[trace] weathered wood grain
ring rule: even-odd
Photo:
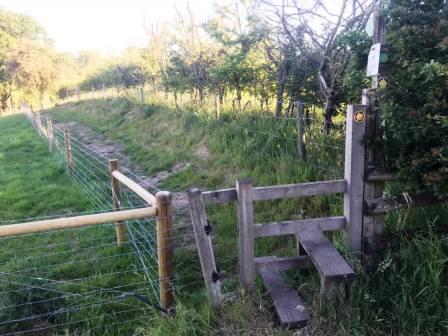
[[[356,113],[361,113],[366,114],[366,105],[349,105],[347,109],[347,120],[345,156],[345,179],[347,182],[347,189],[344,195],[344,213],[347,223],[346,222],[345,236],[347,245],[352,251],[357,252],[361,251],[362,239],[363,208],[364,186],[364,174],[365,146],[363,142],[364,138],[366,125],[365,118],[361,121],[356,121],[355,118]]]
[[[238,195],[238,213],[239,235],[239,253],[240,275],[240,282],[243,288],[247,290],[252,290],[255,286],[255,262],[254,258],[255,253],[254,240],[255,240],[254,233],[253,210],[252,185],[251,180],[236,181],[236,188]]]
[[[201,191],[196,188],[188,190],[189,207],[192,223],[196,240],[198,251],[200,261],[204,280],[208,295],[209,303],[213,306],[217,306],[221,304],[222,297],[221,294],[221,283],[219,279],[214,278],[214,274],[218,274],[215,261],[212,243],[211,236],[206,234],[205,229],[207,225],[207,219],[204,202],[201,196]]]
[[[335,286],[344,281],[353,279],[355,275],[354,271],[347,262],[328,239],[323,232],[315,229],[308,228],[306,229],[299,229],[296,233],[300,242],[303,247],[318,271],[321,278],[321,294],[330,295]]]
[[[260,268],[259,273],[263,281],[265,287],[271,295],[274,306],[282,327],[286,329],[291,329],[304,326],[310,318],[309,314],[303,302],[295,290],[286,285],[280,272],[276,272],[267,267],[263,268]]]
[[[237,200],[237,192],[235,188],[228,188],[230,189],[225,189],[213,191],[207,191],[202,193],[202,197],[205,204],[216,204],[229,203]]]
[[[312,228],[323,231],[339,230],[345,228],[346,220],[344,216],[335,216],[337,217],[316,218],[310,219],[268,223],[260,224],[255,225],[254,233],[255,237],[259,237],[278,236],[291,234],[291,235],[295,234],[298,229],[311,227]]]
[[[333,181],[325,181],[296,184],[272,186],[260,187],[253,188],[253,200],[256,201],[271,200],[289,198],[309,196],[330,194],[337,193],[342,193],[346,192],[346,180],[335,180]]]

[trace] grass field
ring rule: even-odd
[[[49,111],[57,121],[77,121],[124,145],[127,154],[150,174],[169,168],[181,161],[190,162],[189,168],[164,180],[162,187],[171,191],[182,190],[194,185],[208,189],[233,186],[236,178],[252,177],[257,185],[304,182],[342,176],[342,151],[337,148],[319,146],[309,147],[310,161],[306,164],[297,158],[294,141],[281,139],[293,135],[293,124],[275,124],[269,120],[243,117],[230,113],[224,114],[221,121],[213,120],[209,114],[196,112],[200,108],[185,106],[179,111],[159,101],[149,101],[143,112],[129,99],[106,98],[62,105]],[[315,272],[287,273],[289,280],[300,292],[313,315],[312,322],[300,335],[444,335],[448,333],[448,305],[447,238],[440,228],[446,226],[447,208],[441,206],[432,208],[396,213],[387,217],[387,232],[395,237],[399,244],[378,256],[378,266],[368,272],[363,271],[357,261],[347,255],[359,274],[348,296],[330,303],[318,299],[319,281]],[[244,296],[239,290],[237,276],[237,235],[235,206],[210,206],[209,218],[214,227],[214,242],[217,262],[226,273],[224,291],[238,293],[235,299],[227,302],[222,309],[215,311],[208,309],[203,288],[199,286],[178,290],[178,310],[175,318],[168,319],[149,313],[141,321],[141,333],[147,335],[280,335],[288,333],[275,327],[269,299],[261,285],[253,296]],[[342,213],[342,199],[338,196],[259,203],[255,208],[257,222],[336,215]],[[264,239],[256,243],[257,255],[288,255],[294,253],[295,241],[290,237],[279,239]],[[187,272],[189,268],[198,270],[198,261],[194,251],[177,251],[176,263],[181,264],[179,272]],[[328,139],[316,134],[312,139],[317,143],[338,147],[343,144],[342,134],[335,133]],[[45,147],[30,129],[22,128],[32,143],[45,153]],[[24,210],[14,218],[26,216],[34,201],[23,193]],[[332,237],[340,250],[344,252],[339,233]],[[1,123],[21,124],[20,119],[4,119]],[[67,205],[48,209],[43,215],[64,209]],[[390,185],[387,192],[399,191],[399,185]],[[55,172],[61,176],[62,188],[64,172],[55,166]],[[75,211],[86,209],[87,204],[82,202]],[[41,167],[54,165],[49,158]],[[3,177],[10,182],[12,171]],[[411,230],[413,235],[401,233]],[[271,138],[264,133],[275,134]],[[83,198],[74,196],[80,202]],[[19,154],[10,153],[14,158]],[[33,216],[41,215],[34,211]],[[24,174],[30,174],[29,168]]]

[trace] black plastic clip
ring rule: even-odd
[[[207,218],[207,225],[205,226],[204,227],[206,235],[208,236],[210,235],[212,231],[212,227],[209,220]]]
[[[213,271],[212,273],[212,277],[211,278],[213,283],[215,283],[220,279],[219,274],[217,271]]]

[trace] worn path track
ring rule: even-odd
[[[120,166],[130,171],[138,177],[137,182],[143,187],[153,193],[159,189],[161,183],[172,175],[182,171],[188,168],[189,163],[185,162],[180,162],[172,166],[170,170],[160,171],[156,174],[151,176],[146,175],[143,168],[131,160],[125,153],[122,145],[109,139],[87,127],[76,122],[58,122],[56,119],[53,124],[60,129],[70,129],[74,137],[86,146],[93,152],[98,154],[108,159],[115,159],[119,160]],[[190,218],[188,207],[188,200],[186,192],[173,192],[173,202],[176,226],[179,228],[176,234],[181,236],[191,232]],[[194,237],[189,234],[182,239],[180,243],[183,247],[194,245]]]

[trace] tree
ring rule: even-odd
[[[31,40],[43,42],[47,42],[48,40],[42,27],[32,18],[24,15],[18,14],[4,10],[0,10],[0,109],[4,111],[8,106],[8,101],[11,97],[14,89],[13,83],[13,79],[7,65],[8,52],[11,47],[20,40]]]

